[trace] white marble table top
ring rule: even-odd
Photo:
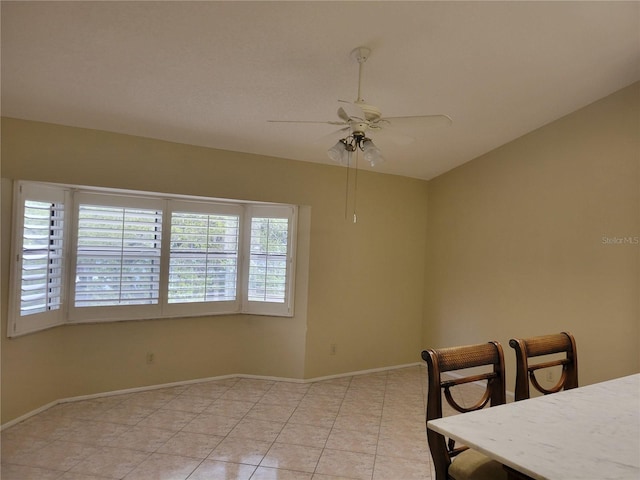
[[[545,396],[430,421],[428,427],[448,437],[453,438],[518,471],[538,480],[640,480],[640,373],[625,377]]]

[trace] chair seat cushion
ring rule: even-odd
[[[478,452],[472,449],[468,449],[456,456],[453,460],[448,470],[449,476],[455,480],[507,480],[507,474],[501,463],[497,462]]]

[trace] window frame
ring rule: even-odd
[[[14,187],[13,222],[9,312],[7,335],[13,337],[65,324],[94,323],[149,319],[242,314],[293,317],[294,313],[295,267],[298,207],[294,205],[243,201],[106,188],[15,180]],[[161,230],[159,296],[157,304],[75,307],[75,284],[77,262],[79,209],[81,204],[160,209],[162,217]],[[236,268],[236,299],[232,301],[178,302],[169,304],[169,272],[171,248],[171,220],[173,212],[238,215],[238,258]],[[63,267],[59,310],[21,316],[20,291],[22,284],[22,259],[25,200],[50,202],[61,198],[64,205],[63,230]],[[252,217],[288,218],[287,243],[287,265],[284,303],[248,301],[250,230]]]

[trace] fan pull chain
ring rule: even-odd
[[[345,220],[347,220],[349,215],[349,196],[351,181],[351,170],[354,169],[354,174],[353,181],[354,185],[353,190],[353,207],[352,220],[354,224],[357,223],[357,196],[358,174],[358,160],[359,158],[358,151],[356,148],[355,155],[355,160],[353,166],[352,165],[353,152],[349,152],[349,161],[347,164],[347,169],[345,191]]]
[[[358,179],[358,160],[359,156],[358,153],[358,149],[356,149],[355,172],[354,171],[355,176],[354,181],[354,192],[353,197],[354,195],[353,210],[353,224],[357,223],[357,201]]]
[[[347,220],[348,216],[348,206],[349,192],[350,176],[350,172],[351,166],[350,168],[351,158],[351,152],[348,153],[349,159],[347,163],[346,174],[345,195],[345,221]]]

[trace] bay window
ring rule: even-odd
[[[242,202],[68,185],[46,184],[19,181],[15,187],[13,256],[10,291],[9,337],[65,323],[91,322],[240,313],[286,316],[293,316],[293,281],[297,207],[290,205]]]

